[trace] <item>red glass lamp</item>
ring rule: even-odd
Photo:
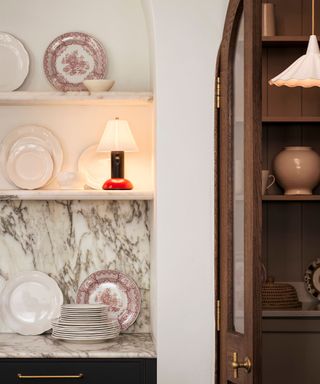
[[[128,180],[124,178],[124,152],[137,152],[138,148],[135,141],[129,126],[128,121],[117,118],[108,121],[97,149],[98,152],[111,152],[111,178],[104,183],[102,187],[105,190],[130,190],[133,188],[133,184]]]

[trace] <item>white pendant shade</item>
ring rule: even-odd
[[[294,87],[300,86],[305,88],[316,87],[314,86],[320,87],[320,53],[317,38],[314,34],[310,36],[306,54],[302,56],[298,59],[292,64],[284,71],[274,78],[269,81],[270,85]]]
[[[124,120],[115,119],[108,121],[101,139],[97,148],[97,152],[120,151],[133,152],[137,152],[138,148],[129,126],[128,121]]]

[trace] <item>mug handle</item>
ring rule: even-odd
[[[266,188],[266,191],[268,189],[275,183],[275,179],[274,175],[270,175],[267,177],[272,179],[272,180],[268,185]]]

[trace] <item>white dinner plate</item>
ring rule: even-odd
[[[8,33],[0,32],[0,56],[1,60],[0,71],[0,91],[4,92],[7,91],[11,91],[15,90],[21,86],[25,80],[28,74],[29,70],[29,57],[28,53],[22,43],[16,38]]]
[[[106,153],[97,152],[97,144],[95,144],[90,146],[82,152],[78,160],[78,169],[85,179],[87,185],[91,188],[99,190],[102,189],[102,186],[106,180],[110,178],[111,174],[111,164],[110,155]]]
[[[63,296],[61,291],[56,282],[46,274],[36,271],[23,272],[8,280],[2,292],[1,299],[1,311],[3,319],[8,327],[17,333],[24,335],[37,335],[51,329],[51,320],[58,317],[60,313],[60,307],[63,303]]]
[[[61,145],[58,139],[51,132],[51,131],[44,127],[35,125],[25,125],[17,128],[8,133],[6,137],[2,141],[0,145],[0,164],[3,174],[10,183],[11,181],[6,170],[7,161],[11,151],[21,144],[31,144],[29,143],[39,144],[49,151],[53,160],[54,166],[52,175],[52,179],[61,171],[63,160],[63,153]]]
[[[86,310],[91,311],[95,311],[95,310],[99,311],[107,309],[107,306],[103,304],[65,304],[61,306],[61,309],[64,310],[72,311],[73,310],[78,311],[78,310],[82,311]]]
[[[23,144],[20,146],[16,146],[13,151],[10,152],[7,162],[7,174],[11,181],[18,187],[24,189],[37,189],[46,185],[51,178],[53,171],[53,160],[48,150],[37,144]]]
[[[106,340],[111,339],[116,337],[97,339],[89,340],[85,339],[85,340],[82,339],[76,340],[72,338],[70,339],[61,337],[57,337],[53,335],[52,334],[52,338],[58,340],[69,343],[78,344],[93,344],[104,343]]]
[[[68,321],[69,320],[64,320],[60,319],[58,322],[56,321],[51,322],[54,324],[58,324],[66,326],[81,326],[86,327],[92,323],[92,320],[85,321],[81,320],[80,321],[76,320],[72,320]],[[113,326],[115,323],[112,322],[107,320],[102,321],[100,320],[95,320],[94,324],[98,327],[101,326],[101,327],[108,326]],[[117,320],[116,321],[118,324]]]

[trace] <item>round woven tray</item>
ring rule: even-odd
[[[283,283],[277,283],[272,280],[274,279],[268,279],[268,281],[262,285],[262,309],[292,309],[301,307],[301,303],[298,298],[297,293],[294,287],[289,284]]]

